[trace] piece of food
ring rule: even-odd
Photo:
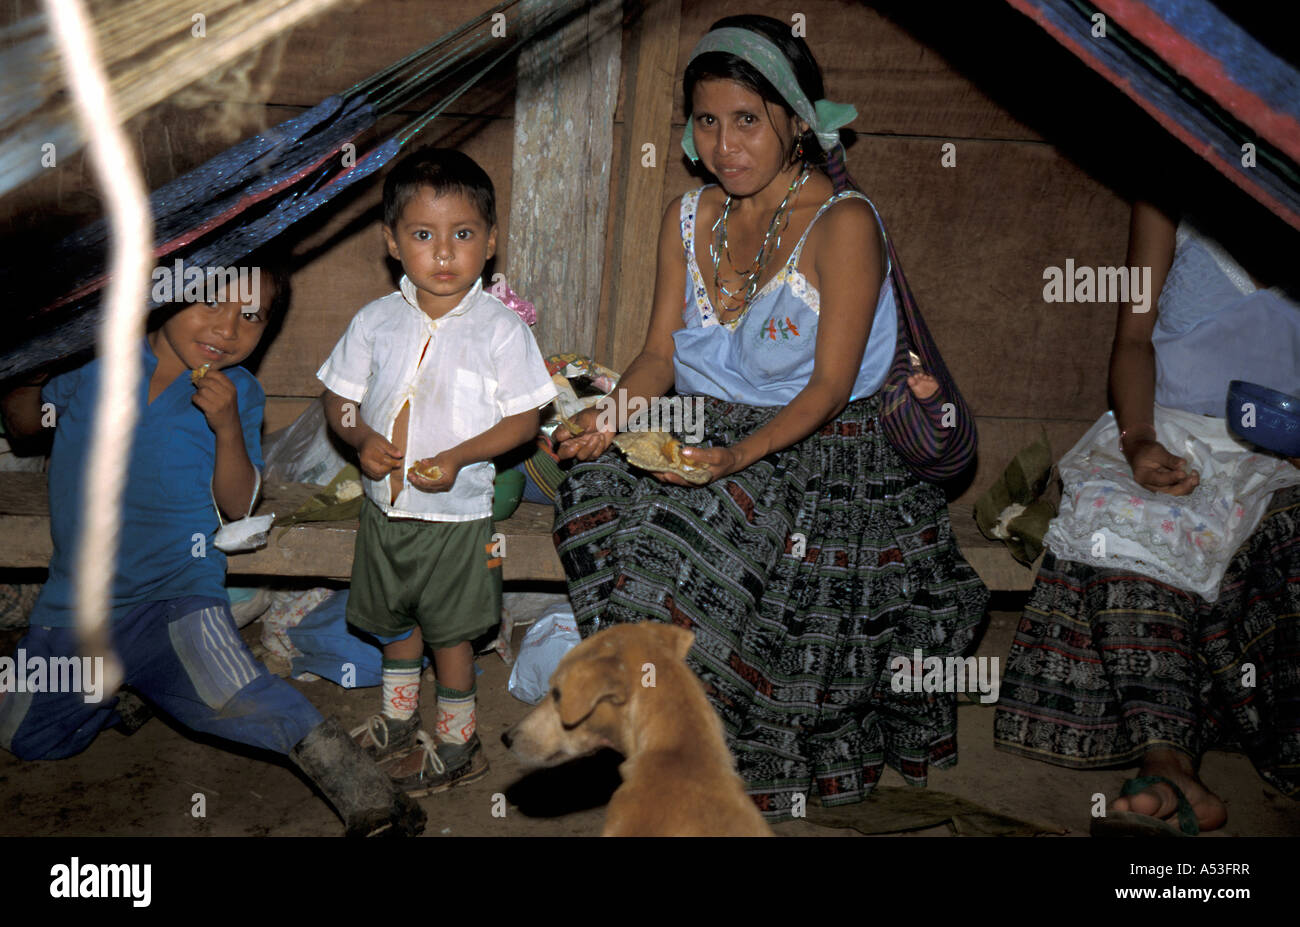
[[[584,433],[584,429],[577,425],[561,411],[557,402],[556,406],[558,415],[561,423],[569,432],[571,437],[577,437]]]
[[[209,364],[203,364],[202,366],[191,371],[191,379],[192,383],[196,383],[206,375],[211,365]]]
[[[709,481],[711,475],[707,469],[689,465],[683,456],[681,442],[666,432],[639,431],[619,433],[612,442],[623,452],[629,462],[638,467],[653,472],[671,472],[694,484],[701,485]]]
[[[345,502],[358,497],[362,495],[363,489],[361,483],[355,480],[349,480],[341,483],[337,486],[335,496],[337,502]]]
[[[442,478],[442,472],[439,466],[434,465],[428,460],[422,460],[410,467],[408,471],[408,476],[414,475],[418,475],[429,481],[436,481]]]

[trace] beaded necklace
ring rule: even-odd
[[[725,324],[734,327],[748,310],[764,271],[772,256],[780,250],[780,241],[793,210],[792,201],[810,176],[806,166],[791,184],[785,196],[773,215],[759,251],[750,267],[743,271],[738,269],[729,252],[727,222],[733,199],[729,194],[720,215],[711,228],[713,239],[710,244],[715,286],[724,305],[740,297],[742,307],[739,315]],[[733,292],[722,283],[720,271],[721,252],[726,252],[728,262],[740,280],[741,286]]]

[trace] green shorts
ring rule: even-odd
[[[493,524],[490,518],[466,522],[432,522],[388,519],[377,505],[367,499],[361,510],[346,617],[351,625],[380,637],[397,637],[419,625],[425,643],[436,650],[472,640],[500,624],[502,598],[501,559],[493,553]]]

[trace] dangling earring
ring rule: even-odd
[[[802,137],[798,140],[794,155],[794,161],[802,161],[804,155],[802,141]]]

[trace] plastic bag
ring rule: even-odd
[[[538,704],[549,692],[549,680],[563,656],[581,641],[572,609],[566,602],[547,609],[528,631],[522,643],[508,682],[508,690],[513,696],[529,704]]]
[[[275,517],[273,513],[268,515],[243,518],[223,525],[213,538],[213,545],[225,553],[232,553],[255,550],[267,544],[269,531]]]
[[[1049,526],[1044,540],[1056,557],[1103,568],[1129,570],[1199,595],[1211,604],[1217,602],[1223,577],[1238,548],[1254,533],[1276,491],[1300,483],[1300,471],[1275,456],[1250,451],[1228,432],[1225,420],[1154,405],[1154,423],[1159,441],[1170,453],[1187,459],[1188,468],[1200,472],[1200,484],[1189,494],[1177,497],[1140,487],[1119,446],[1119,429],[1111,412],[1106,413],[1058,463],[1065,490],[1058,516]]]
[[[332,439],[327,425],[322,401],[318,398],[290,425],[268,436],[264,443],[265,479],[326,485],[350,462],[340,454]]]

